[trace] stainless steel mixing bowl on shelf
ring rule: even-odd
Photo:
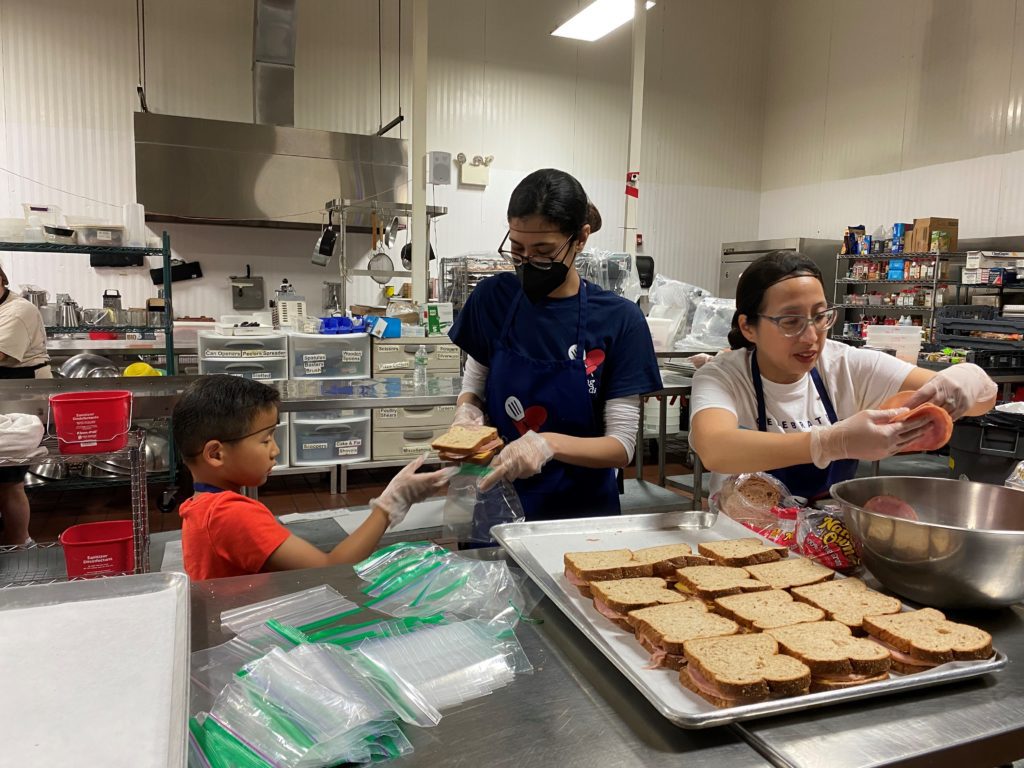
[[[868,570],[889,590],[913,601],[936,608],[992,608],[1024,602],[1024,491],[966,480],[895,476],[859,478],[835,484],[830,491],[842,508],[844,517]],[[918,520],[897,518],[864,509],[864,505],[873,497],[893,496],[912,506]]]

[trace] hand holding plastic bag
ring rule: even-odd
[[[418,469],[424,464],[426,453],[404,467],[391,481],[380,496],[371,500],[369,505],[378,507],[387,513],[391,526],[397,525],[404,520],[412,504],[421,501],[444,486],[458,468],[450,467],[427,473],[417,473]]]
[[[530,430],[521,437],[505,446],[491,464],[492,472],[480,481],[480,491],[487,492],[502,480],[512,481],[529,477],[538,474],[546,463],[554,457],[552,449],[542,435]]]
[[[452,422],[452,426],[483,426],[485,423],[485,415],[481,409],[469,402],[465,402],[457,406],[454,417]]]

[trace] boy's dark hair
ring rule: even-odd
[[[184,391],[174,408],[172,416],[174,442],[183,457],[187,460],[199,456],[207,442],[213,440],[230,441],[247,435],[259,413],[279,403],[280,395],[278,391],[260,382],[226,375],[211,375],[200,378]]]

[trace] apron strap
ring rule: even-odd
[[[758,431],[767,432],[766,409],[762,379],[757,361],[756,348],[751,354],[751,373],[753,386],[755,391],[757,410],[757,421]],[[810,375],[831,424],[835,424],[839,420],[833,405],[823,381],[816,367],[811,369]]]
[[[214,485],[201,482],[193,482],[193,489],[195,493],[218,493],[225,492],[225,490]]]

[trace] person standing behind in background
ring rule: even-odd
[[[28,301],[10,291],[8,277],[0,267],[2,290],[0,297],[0,379],[52,378],[46,346],[46,338],[43,320],[38,308]],[[30,507],[24,488],[26,466],[0,467],[0,515],[4,523],[2,543],[25,546],[33,543],[28,531]]]

